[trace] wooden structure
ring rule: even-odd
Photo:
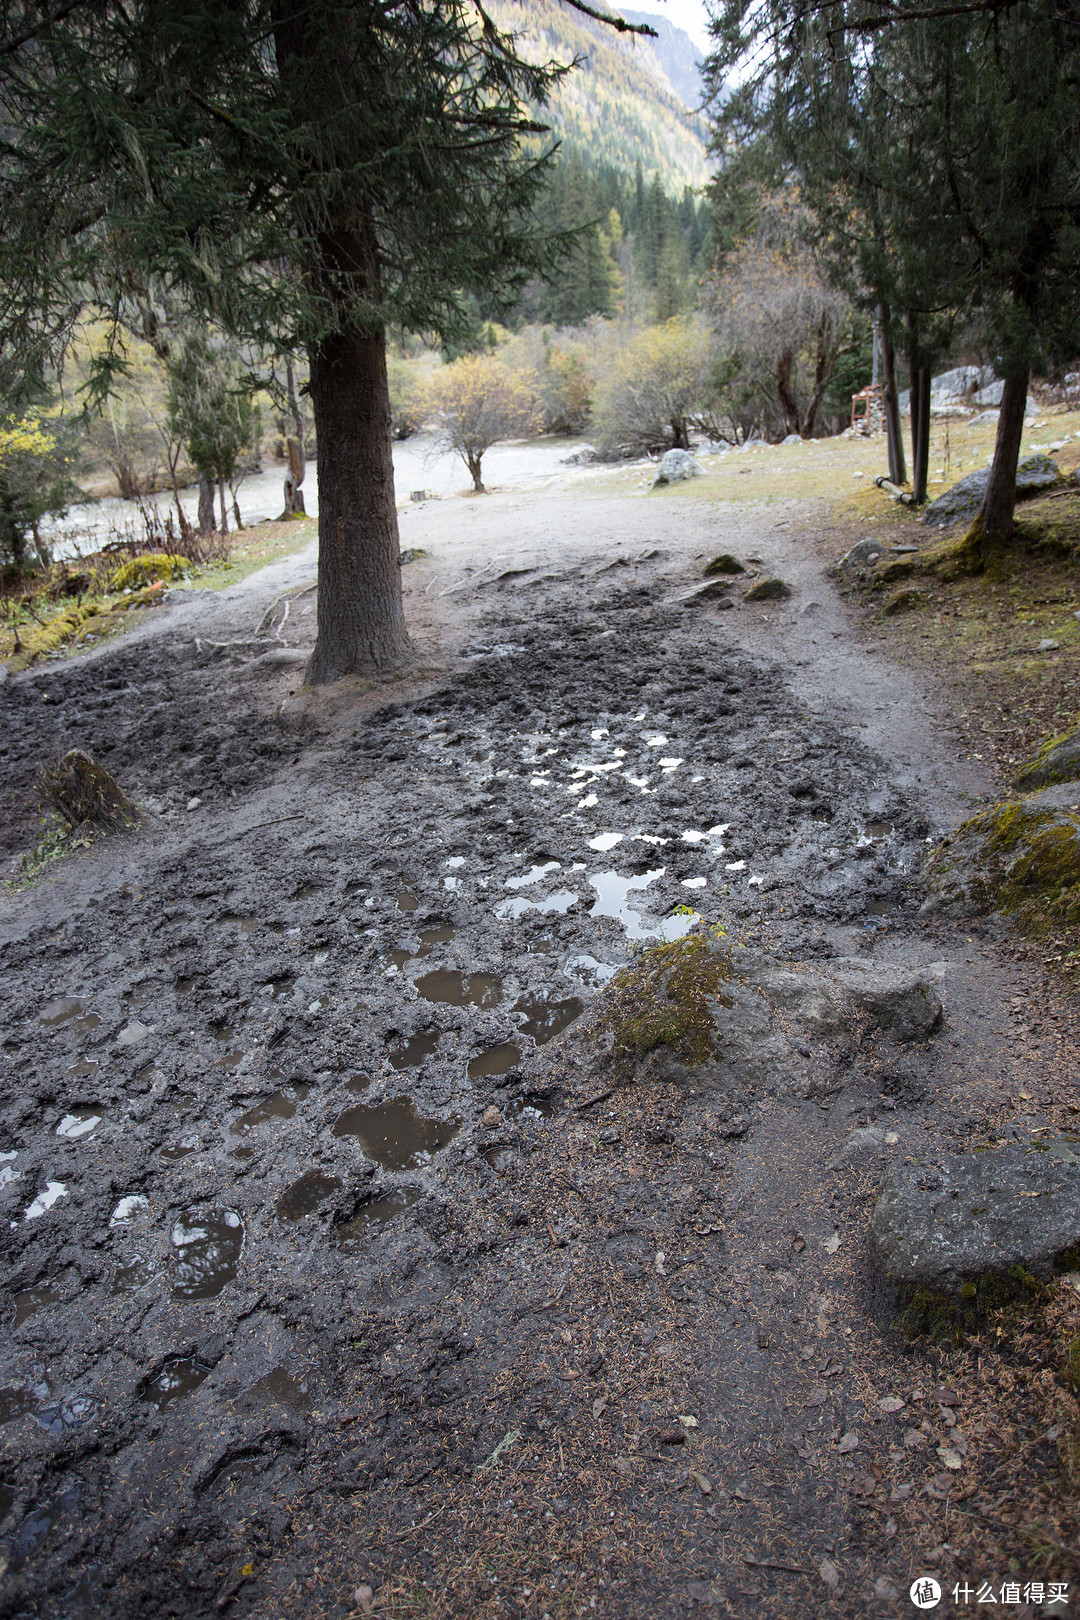
[[[852,396],[851,430],[859,429],[866,437],[882,432],[884,423],[883,408],[883,393],[882,384],[872,383],[866,388]]]

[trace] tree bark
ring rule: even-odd
[[[786,432],[801,435],[798,405],[791,391],[790,378],[792,359],[790,353],[785,352],[780,356],[777,366],[777,392],[784,418]]]
[[[227,536],[228,532],[228,523],[226,498],[224,478],[219,476],[218,485],[221,509],[221,532],[223,536]]]
[[[291,360],[286,360],[286,390],[288,410],[291,420],[292,432],[286,435],[286,450],[289,466],[284,483],[284,505],[283,518],[306,514],[302,486],[306,471],[306,460],[303,417],[296,392],[294,367]]]
[[[216,527],[215,504],[215,492],[213,482],[200,472],[199,476],[198,525],[198,533],[204,536],[214,532]]]
[[[912,479],[912,498],[915,505],[925,504],[927,494],[929,456],[931,369],[913,360],[910,370],[911,382],[911,417],[913,472]]]
[[[881,358],[883,397],[883,408],[886,430],[890,481],[901,487],[906,483],[907,475],[897,392],[893,350],[889,322],[889,313],[886,305],[880,304],[878,308],[879,329],[881,336]]]
[[[983,501],[969,537],[982,548],[984,557],[989,547],[1010,541],[1013,537],[1017,471],[1024,421],[1030,371],[1026,367],[1023,372],[1005,377],[993,460]]]
[[[307,685],[325,684],[345,676],[387,673],[408,663],[411,651],[402,605],[399,540],[392,457],[391,420],[384,334],[353,331],[344,325],[310,349],[310,388],[318,442],[319,544],[317,642],[304,679]]]

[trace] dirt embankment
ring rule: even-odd
[[[995,935],[919,916],[921,852],[986,783],[939,748],[917,681],[852,644],[838,602],[799,538],[813,511],[570,492],[435,506],[410,518],[409,604],[427,666],[395,690],[316,706],[296,693],[312,598],[263,617],[279,592],[305,585],[303,562],[216,604],[200,598],[133,642],[6,683],[3,776],[13,850],[28,839],[30,761],[72,743],[91,749],[151,811],[141,835],[96,848],[5,905],[3,1281],[11,1306],[0,1399],[7,1570],[0,1614],[139,1616],[478,1616],[897,1613],[915,1573],[999,1579],[1027,1553],[1034,1484],[1055,1454],[1037,1379],[1005,1409],[993,1380],[1030,1354],[914,1348],[890,1329],[894,1309],[863,1258],[867,1204],[890,1156],[1015,1137],[1070,1121],[1071,1026]],[[691,929],[694,913],[782,973],[827,976],[845,962],[935,970],[945,1022],[924,1040],[901,1041],[856,1022],[814,1030],[761,1001],[772,1060],[703,1074],[614,1063],[602,989],[637,950]],[[751,576],[723,599],[697,597],[703,563],[721,548],[739,554]],[[745,605],[745,586],[774,573],[793,584],[788,601]],[[1034,1505],[1059,1540],[1050,1496]]]

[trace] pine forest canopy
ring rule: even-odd
[[[8,401],[27,393],[59,356],[81,322],[107,317],[118,339],[101,352],[96,381],[102,393],[123,363],[123,322],[148,330],[175,308],[274,354],[306,349],[319,450],[320,530],[318,637],[308,681],[393,670],[410,658],[401,602],[386,366],[386,327],[452,334],[463,318],[461,288],[480,285],[507,301],[559,252],[534,219],[551,149],[537,116],[570,64],[524,54],[479,5],[465,0],[245,0],[130,0],[61,0],[53,10],[9,0],[0,5],[0,376]]]
[[[931,365],[945,354],[956,331],[978,336],[1006,384],[988,493],[971,542],[979,550],[1010,536],[1025,398],[1031,369],[1075,359],[1080,342],[1080,16],[1071,0],[1030,0],[1022,6],[991,0],[930,0],[913,7],[882,0],[775,0],[765,9],[752,0],[722,0],[712,25],[717,48],[708,62],[721,170],[713,191],[732,218],[740,179],[793,187],[817,218],[820,247],[855,298],[882,311],[886,336],[906,348],[911,375],[916,494],[925,483]],[[737,71],[740,87],[732,94],[725,86]]]

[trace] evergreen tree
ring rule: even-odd
[[[991,24],[984,5],[934,4],[899,14],[873,0],[775,0],[767,12],[743,0],[724,0],[713,27],[718,47],[708,66],[715,88],[736,61],[745,65],[739,90],[719,110],[718,145],[786,165],[819,215],[837,267],[866,303],[880,305],[887,337],[903,338],[911,371],[916,493],[925,488],[931,363],[945,350],[957,319],[979,325],[1005,388],[988,491],[970,540],[975,555],[1012,534],[1016,468],[1031,366],[1074,355],[1080,338],[1080,130],[1075,87],[1080,73],[1080,16],[1062,0],[1031,0],[1023,6],[993,6]]]
[[[307,349],[318,446],[320,568],[317,645],[306,678],[315,682],[398,667],[411,655],[402,609],[386,360],[386,326],[452,333],[460,317],[459,288],[482,285],[510,299],[528,272],[551,254],[532,215],[546,161],[523,149],[522,137],[543,131],[526,109],[542,105],[563,68],[531,64],[473,0],[206,0],[194,7],[184,0],[71,0],[47,13],[33,0],[8,0],[0,24],[0,217],[0,365],[14,353],[25,367],[41,369],[84,313],[120,321],[133,298],[173,298],[195,315],[274,353]],[[124,360],[117,341],[96,381],[103,390]]]

